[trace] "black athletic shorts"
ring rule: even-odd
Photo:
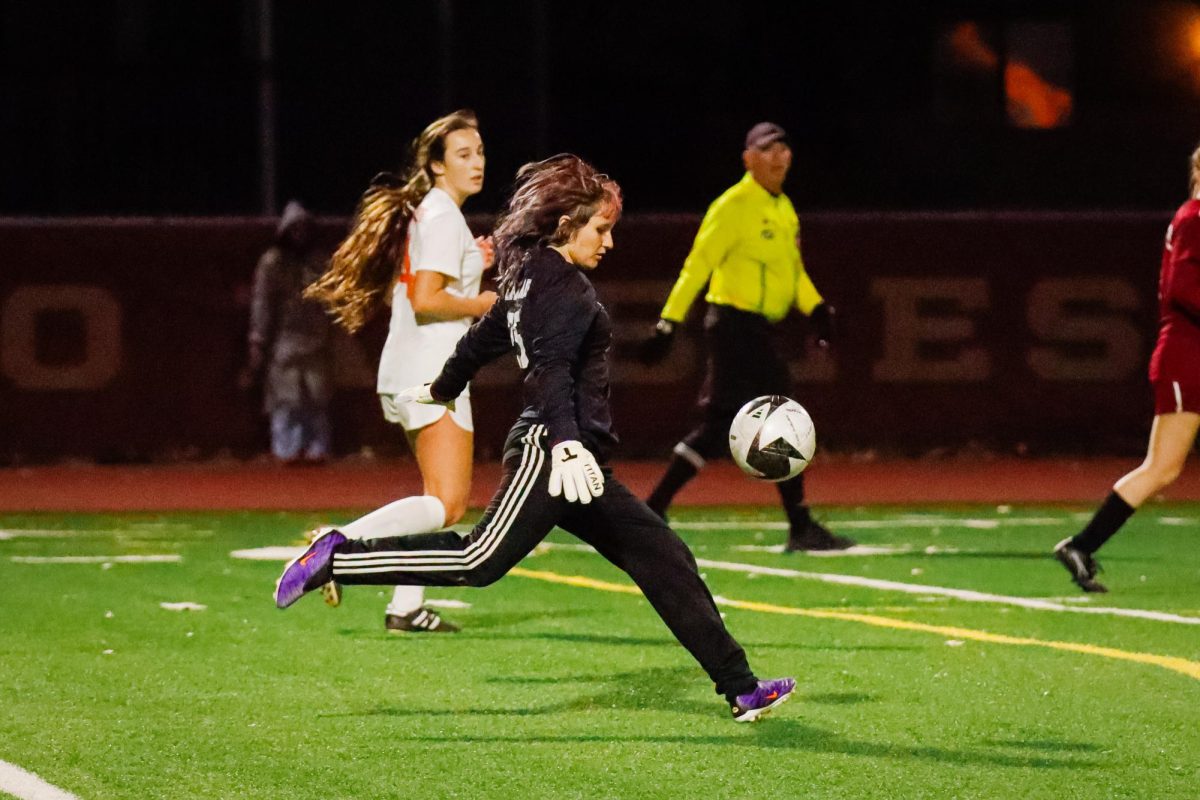
[[[781,357],[775,326],[761,315],[721,305],[710,305],[704,321],[705,338],[707,347],[707,372],[699,403],[706,415],[712,417],[731,417],[742,405],[758,396],[774,394],[791,396],[792,380],[786,361]]]

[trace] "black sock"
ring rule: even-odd
[[[685,457],[675,454],[666,472],[647,500],[647,505],[659,516],[665,518],[666,512],[678,491],[698,473],[698,467]]]
[[[805,504],[804,476],[802,474],[788,480],[776,484],[785,511],[792,531],[801,532],[807,527],[811,520],[810,508]]]
[[[1112,537],[1136,510],[1114,491],[1111,491],[1084,529],[1073,537],[1071,541],[1073,546],[1089,554],[1097,551],[1107,540]]]

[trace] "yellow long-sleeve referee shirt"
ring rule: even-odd
[[[793,206],[786,194],[772,195],[747,173],[739,182],[727,190],[710,205],[702,221],[691,251],[661,313],[661,318],[675,322],[682,322],[700,290],[708,283],[707,302],[757,313],[774,323],[784,318],[793,305],[806,315],[823,301],[805,270],[798,243],[799,221]]]

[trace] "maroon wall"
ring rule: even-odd
[[[831,354],[806,346],[803,318],[782,325],[797,377],[796,397],[812,411],[823,447],[915,451],[977,443],[990,447],[1077,452],[1127,451],[1141,446],[1151,411],[1144,366],[1153,342],[1158,259],[1169,212],[1116,214],[808,214],[803,218],[805,259],[818,287],[838,308],[842,335]],[[256,398],[234,388],[243,357],[248,287],[257,257],[271,239],[267,220],[94,220],[0,221],[0,463],[70,456],[122,459],[253,452],[266,442]],[[616,229],[617,249],[593,278],[616,320],[614,410],[627,455],[660,455],[691,426],[693,399],[702,376],[698,334],[700,302],[670,360],[647,370],[632,359],[632,344],[647,332],[686,253],[698,219],[691,216],[644,215],[626,217]],[[383,331],[382,318],[364,336],[339,340],[339,390],[334,417],[339,451],[402,448],[398,436],[382,422],[373,394],[373,367]],[[518,407],[512,366],[490,367],[475,388],[480,451],[493,456]],[[345,222],[328,219],[322,230],[332,243]]]

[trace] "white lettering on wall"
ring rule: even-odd
[[[38,285],[19,287],[8,296],[0,309],[0,371],[20,389],[44,391],[51,390],[97,390],[105,387],[119,371],[122,359],[121,325],[122,315],[120,305],[110,292],[100,287],[64,284],[60,285]],[[43,363],[39,357],[38,326],[40,316],[52,312],[77,313],[82,324],[83,337],[82,358],[70,363]]]

